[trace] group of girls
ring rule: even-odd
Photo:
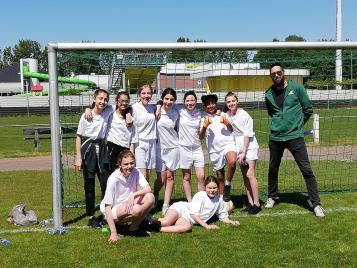
[[[156,202],[160,191],[165,184],[164,202],[162,208],[163,216],[168,211],[174,187],[174,176],[177,169],[181,168],[183,173],[183,186],[186,197],[189,202],[193,201],[191,186],[191,170],[193,166],[196,172],[198,191],[205,190],[204,169],[204,156],[200,140],[205,137],[210,161],[216,173],[218,180],[218,193],[222,195],[225,202],[230,201],[230,192],[231,184],[237,161],[240,166],[247,191],[248,205],[246,209],[249,214],[257,214],[260,209],[257,181],[255,177],[255,169],[258,147],[253,130],[253,120],[238,104],[237,96],[232,93],[228,93],[225,99],[228,111],[224,113],[219,111],[217,105],[217,96],[212,94],[201,97],[206,110],[203,117],[197,107],[197,97],[194,91],[185,92],[183,106],[175,104],[177,97],[175,90],[168,88],[163,91],[160,102],[156,104],[150,104],[153,92],[151,85],[144,85],[138,89],[138,102],[129,107],[130,99],[128,92],[119,92],[116,98],[116,107],[108,106],[109,96],[105,90],[97,89],[94,94],[94,101],[91,109],[86,109],[80,120],[77,133],[75,166],[78,171],[83,168],[87,214],[90,218],[89,225],[93,225],[95,192],[94,187],[95,176],[97,173],[101,186],[102,198],[104,197],[106,185],[109,176],[117,167],[118,153],[129,148],[135,156],[135,166],[149,182],[150,170],[156,168],[157,178],[154,185],[154,194]],[[226,177],[223,169],[227,165]]]

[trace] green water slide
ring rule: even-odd
[[[96,86],[96,83],[87,80],[79,79],[68,77],[64,77],[58,76],[58,82],[72,84],[78,84],[85,85],[89,87],[92,87]],[[30,72],[28,67],[24,65],[23,70],[23,76],[27,78],[37,78],[43,80],[48,81],[50,75],[42,73]]]

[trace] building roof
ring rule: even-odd
[[[0,70],[0,83],[8,83],[21,82],[20,77],[20,63],[17,63],[17,64],[10,66],[4,68]]]

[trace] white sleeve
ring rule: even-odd
[[[224,202],[222,198],[220,198],[218,209],[217,208],[216,214],[220,221],[227,219],[228,219],[228,213],[226,207],[225,208]]]
[[[130,144],[133,144],[138,143],[138,137],[137,128],[134,122],[131,127],[132,129],[132,131],[130,139]]]
[[[138,177],[138,185],[142,188],[143,188],[149,185],[149,184],[145,177],[139,169],[136,169],[138,173],[137,175]]]
[[[195,215],[200,216],[201,208],[202,210],[203,201],[204,201],[200,192],[199,192],[194,195],[190,205],[189,207],[190,209],[190,214],[191,214]]]
[[[111,182],[114,181],[110,178],[113,178],[111,177],[116,175],[112,174],[109,178],[108,181],[107,186],[104,197],[102,203],[106,205],[113,205],[115,193],[115,188],[113,183]]]
[[[253,120],[248,113],[247,113],[243,122],[244,122],[243,130],[243,135],[247,137],[252,137],[254,136],[253,125]]]
[[[79,122],[77,130],[77,134],[83,136],[85,132],[85,123],[84,114],[82,114],[82,115]]]

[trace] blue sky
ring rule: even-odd
[[[53,1],[37,0],[29,1],[19,0],[15,1],[1,0],[0,31],[0,49],[14,45],[21,39],[29,39],[37,41],[44,45],[50,42],[78,42],[85,40],[100,42],[175,42],[178,37],[183,36],[193,39],[204,39],[211,42],[252,42],[271,41],[274,37],[282,40],[290,34],[300,35],[309,41],[316,41],[320,39],[335,39],[336,19],[336,0],[226,0],[130,0],[126,1],[118,0],[63,0]],[[342,0],[342,39],[357,41],[357,0]]]

